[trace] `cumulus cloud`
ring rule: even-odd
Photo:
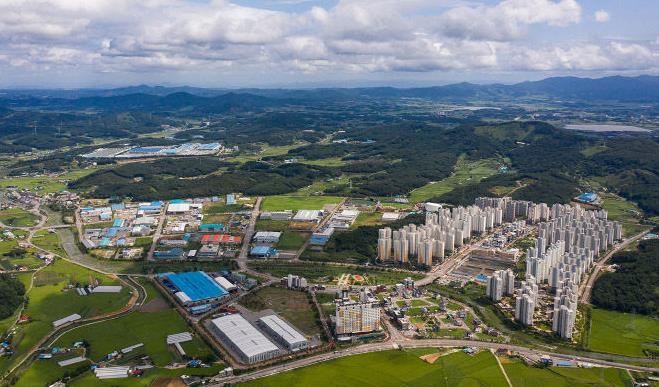
[[[0,71],[11,70],[29,72],[47,69],[63,71],[84,69],[93,73],[150,74],[203,71],[221,74],[329,74],[383,72],[415,72],[489,70],[495,71],[518,70],[544,71],[565,70],[651,69],[659,68],[656,42],[595,41],[570,43],[546,41],[531,46],[527,40],[530,30],[540,25],[549,30],[567,28],[580,22],[582,10],[576,0],[503,0],[493,5],[463,0],[341,0],[331,8],[310,4],[299,11],[280,11],[236,4],[228,0],[212,0],[208,2],[173,0],[38,0],[5,0],[0,3]]]
[[[608,12],[604,10],[598,10],[594,13],[594,17],[597,22],[604,23],[609,21],[610,20],[610,16]]]

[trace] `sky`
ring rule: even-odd
[[[451,0],[119,0],[0,0],[0,88],[52,88],[117,87],[140,84],[175,86],[186,85],[202,87],[344,87],[378,85],[405,86],[438,85],[465,81],[480,83],[508,83],[566,75],[589,77],[648,74],[659,75],[659,0],[489,0],[473,1]]]

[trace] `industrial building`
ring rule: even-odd
[[[64,325],[78,320],[82,318],[83,317],[78,314],[73,314],[66,317],[53,321],[52,324],[54,328],[57,328]]]
[[[212,278],[204,272],[187,272],[183,273],[165,273],[158,276],[163,285],[168,288],[182,305],[187,306],[216,302],[220,299],[228,294],[228,291],[221,286]]]
[[[282,233],[280,232],[272,232],[258,231],[260,232],[256,232],[253,238],[254,242],[259,243],[278,243]]]
[[[272,258],[276,258],[280,255],[277,250],[269,246],[256,246],[251,249],[249,254],[251,257],[265,259]]]
[[[251,364],[272,359],[280,355],[283,352],[263,334],[239,314],[231,314],[213,319],[210,323],[209,328],[218,339],[233,352],[239,356],[240,360],[246,363]]]
[[[296,351],[303,350],[309,347],[309,341],[299,332],[292,326],[278,316],[276,315],[270,315],[263,317],[258,320],[259,324],[269,336],[276,340],[281,345],[290,351]]]
[[[381,330],[380,320],[381,312],[381,308],[376,304],[369,302],[356,302],[348,301],[336,305],[336,321],[335,334],[341,335],[367,333]]]

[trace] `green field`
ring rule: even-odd
[[[41,248],[59,255],[66,257],[67,255],[61,245],[58,234],[49,232],[45,230],[42,230],[35,233],[32,240],[33,244]]]
[[[339,157],[333,157],[331,158],[320,159],[314,160],[302,160],[298,162],[300,163],[310,165],[330,167],[338,167],[342,166],[347,163]]]
[[[420,359],[416,352],[390,350],[386,351],[346,357],[253,381],[240,385],[249,386],[321,386],[325,385],[340,386],[478,386],[506,387],[507,383],[497,364],[493,355],[489,352],[482,352],[472,357],[461,352],[440,357],[433,365]]]
[[[257,219],[255,226],[255,231],[284,231],[288,229],[290,222],[286,220],[279,220],[261,219]]]
[[[298,142],[293,144],[280,146],[263,145],[261,149],[258,153],[250,154],[244,154],[229,158],[229,161],[244,163],[250,161],[256,161],[266,157],[278,156],[287,154],[289,150],[308,144],[305,142]]]
[[[464,156],[460,156],[456,164],[453,175],[437,182],[430,183],[414,190],[410,194],[410,202],[422,202],[441,195],[451,191],[459,185],[475,184],[485,178],[496,174],[501,163],[498,159],[467,160]]]
[[[116,280],[62,260],[57,260],[54,264],[40,271],[34,275],[34,287],[28,292],[29,302],[24,314],[28,315],[31,319],[30,323],[19,325],[12,339],[12,345],[16,348],[17,356],[0,359],[0,371],[4,370],[42,338],[52,331],[52,321],[76,313],[80,314],[84,318],[99,315],[113,311],[125,306],[130,297],[130,291],[126,288],[119,294],[95,294],[87,296],[80,296],[72,289],[66,289],[67,285],[79,283],[84,284],[94,281],[106,285],[119,284]]]
[[[608,213],[608,219],[618,221],[623,225],[623,232],[626,237],[636,234],[648,228],[649,226],[640,225],[639,222],[642,212],[635,204],[617,195],[608,193],[601,193],[600,195],[602,199],[602,206]]]
[[[382,213],[378,212],[361,212],[358,216],[351,228],[352,229],[362,226],[370,226],[382,224]]]
[[[644,357],[643,349],[651,349],[655,351],[659,351],[659,345],[656,344],[659,339],[659,319],[649,317],[593,308],[592,313],[591,327],[589,337],[589,348],[594,351],[613,353],[636,357]]]
[[[305,242],[309,239],[310,235],[309,233],[291,231],[287,230],[282,232],[282,234],[278,243],[277,244],[277,248],[281,250],[297,250],[303,246]]]
[[[296,211],[302,209],[321,210],[325,204],[339,204],[343,198],[331,196],[304,196],[282,195],[265,197],[260,207],[262,211],[278,211],[291,210]]]
[[[75,170],[55,177],[49,176],[39,176],[35,177],[31,176],[21,177],[4,178],[0,180],[0,188],[15,186],[20,189],[25,189],[34,190],[43,193],[47,193],[58,192],[67,189],[66,185],[68,181],[72,181],[93,173],[102,168],[87,168],[89,169]]]
[[[632,386],[631,379],[625,370],[611,368],[593,368],[589,369],[579,368],[563,368],[553,367],[544,369],[529,367],[524,364],[519,360],[513,359],[502,358],[501,361],[505,371],[512,383],[516,387],[531,387],[540,386],[563,387],[610,386]]]
[[[169,334],[192,330],[185,321],[171,308],[147,312],[139,311],[120,318],[77,328],[58,339],[55,345],[68,348],[73,342],[85,339],[90,345],[86,356],[95,362],[108,353],[138,343],[144,343],[144,347],[135,351],[133,358],[148,355],[152,358],[156,367],[163,367],[172,361],[181,362],[182,360],[176,351],[166,345],[165,338]],[[175,377],[183,374],[202,375],[214,375],[225,366],[218,362],[210,368],[193,369],[183,368],[172,370],[158,368],[147,371],[145,375],[138,379],[133,378],[117,380],[100,381],[89,371],[72,381],[71,385],[84,386],[90,385],[117,386],[149,385],[157,377]],[[62,358],[34,362],[19,379],[17,386],[30,386],[43,385],[61,378],[65,372],[74,370],[77,365],[61,368],[55,363]],[[195,336],[192,342],[183,343],[182,347],[190,357],[205,359],[213,362],[216,358],[211,349],[201,338]],[[161,298],[159,293],[149,281],[141,281],[147,292],[147,302]],[[73,357],[73,355],[66,355],[61,358]]]
[[[38,219],[35,215],[20,208],[11,208],[0,211],[0,221],[7,226],[14,227],[30,227],[34,226]]]
[[[327,264],[316,264],[273,262],[259,262],[255,261],[249,263],[250,268],[280,277],[290,274],[300,275],[312,282],[333,282],[342,274],[346,273],[355,274],[359,274],[367,277],[368,284],[394,284],[408,277],[415,279],[419,279],[424,276],[418,274],[405,272],[366,269],[354,266],[343,266]]]
[[[254,293],[249,294],[240,301],[240,304],[253,311],[260,311],[266,309],[272,309],[304,333],[311,336],[320,333],[320,328],[316,310],[309,298],[308,293],[301,291],[293,290],[277,287],[266,287]]]

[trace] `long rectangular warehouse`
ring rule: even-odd
[[[262,317],[258,320],[267,333],[281,344],[291,351],[296,351],[308,348],[309,344],[308,340],[292,326],[278,316],[276,315],[270,315]]]
[[[221,342],[227,346],[240,356],[241,360],[251,364],[271,359],[280,355],[280,349],[243,317],[239,314],[231,314],[211,320],[211,329]]]

